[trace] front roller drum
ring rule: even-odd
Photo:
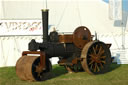
[[[105,43],[98,41],[92,41],[87,44],[85,46],[82,51],[81,57],[83,60],[81,62],[83,69],[90,74],[101,74],[105,73],[109,71],[109,67],[111,63],[111,54],[109,48]]]
[[[18,77],[22,80],[37,81],[42,81],[48,79],[48,77],[52,68],[50,61],[47,59],[46,60],[46,69],[42,69],[40,65],[40,57],[38,56],[23,56],[17,61],[16,66],[16,73]]]

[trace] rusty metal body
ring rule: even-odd
[[[21,78],[23,80],[35,80],[40,81],[45,80],[48,74],[51,70],[51,64],[49,60],[50,58],[55,57],[59,57],[58,65],[65,66],[68,71],[73,72],[83,71],[84,70],[91,74],[95,74],[104,73],[109,69],[109,65],[111,64],[111,54],[109,49],[111,45],[112,44],[106,44],[98,40],[93,40],[91,33],[87,27],[83,26],[77,27],[73,34],[71,34],[59,35],[59,33],[55,31],[51,32],[48,36],[48,10],[46,9],[47,10],[42,10],[43,30],[43,42],[41,43],[36,42],[35,40],[31,40],[31,41],[29,44],[29,50],[31,51],[24,51],[22,54],[23,58],[22,56],[17,62],[16,67],[16,72],[20,79]],[[30,56],[27,54],[38,54],[38,56]]]

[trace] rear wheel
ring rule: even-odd
[[[109,69],[109,67],[111,63],[111,54],[109,49],[106,44],[102,43],[104,42],[96,41],[91,41],[93,42],[88,42],[90,43],[86,44],[82,51],[81,58],[83,59],[81,63],[84,70],[89,73],[92,74],[99,74],[107,72]]]

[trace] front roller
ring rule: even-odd
[[[84,47],[82,51],[81,57],[83,60],[81,62],[83,69],[90,74],[101,74],[107,72],[108,72],[110,64],[111,64],[111,54],[109,48],[105,43],[98,41],[92,41],[88,43],[87,43]]]
[[[52,67],[51,68],[51,64],[49,60],[47,58],[46,61],[46,69],[44,70],[41,69],[40,62],[40,57],[38,56],[23,56],[17,61],[16,66],[16,73],[18,77],[22,80],[38,81],[42,81],[48,79],[49,73],[50,72]]]

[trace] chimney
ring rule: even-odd
[[[48,11],[50,10],[46,9],[42,9],[42,21],[43,25],[42,23],[43,27],[43,42],[48,42]]]

